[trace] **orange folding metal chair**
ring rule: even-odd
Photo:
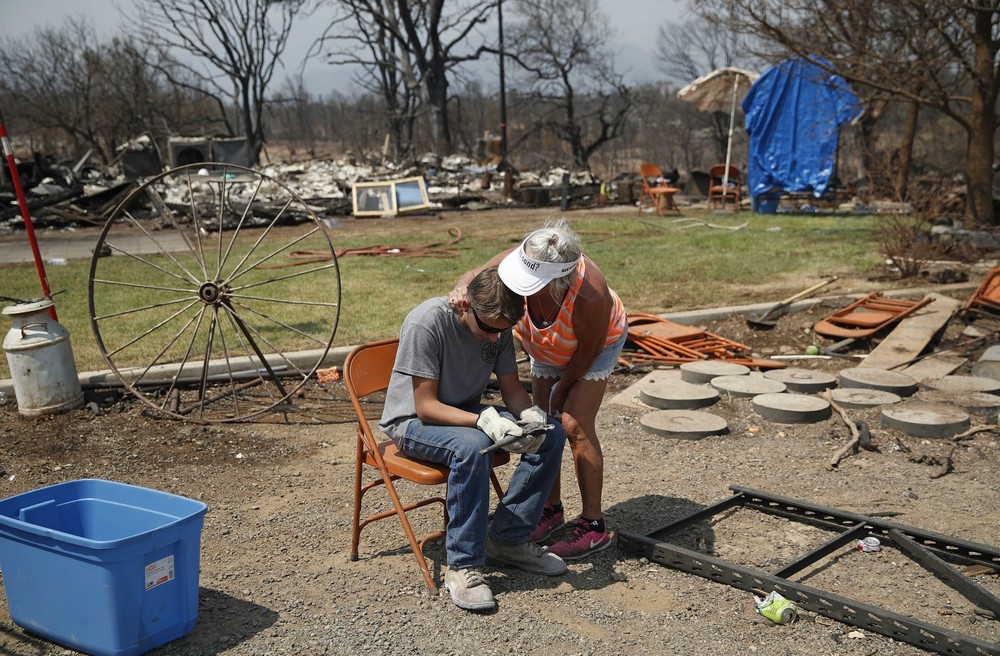
[[[357,417],[357,448],[356,452],[354,506],[352,526],[351,561],[358,560],[360,536],[362,530],[373,523],[386,518],[397,517],[422,574],[425,583],[432,593],[437,593],[437,588],[424,554],[424,547],[428,542],[444,539],[447,521],[446,494],[403,502],[395,483],[401,479],[423,486],[447,485],[450,470],[447,466],[423,461],[409,456],[399,451],[390,439],[377,439],[370,426],[363,404],[388,388],[399,339],[390,339],[357,346],[347,357],[344,364],[344,380]],[[441,504],[443,520],[442,529],[430,533],[418,540],[406,513],[433,504]],[[362,519],[362,506],[365,495],[375,488],[384,488],[391,502],[391,507]],[[510,458],[508,451],[498,450],[492,455],[494,467],[506,464]],[[495,472],[491,472],[492,485],[499,498],[503,492]],[[374,470],[374,478],[365,475],[368,469]]]
[[[875,334],[930,303],[933,299],[929,297],[916,301],[884,298],[879,292],[871,292],[870,294],[837,311],[816,323],[813,328],[816,333],[828,337],[844,339],[864,339]]]
[[[1000,314],[1000,264],[991,269],[961,310],[961,316],[966,317],[973,313],[979,313],[987,316]]]

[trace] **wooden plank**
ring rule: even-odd
[[[919,382],[928,379],[941,377],[952,373],[967,362],[966,358],[946,354],[929,356],[905,368],[896,370],[911,377]]]
[[[914,359],[921,353],[933,337],[963,304],[959,301],[935,292],[927,295],[934,299],[930,304],[900,322],[858,366],[890,370]]]

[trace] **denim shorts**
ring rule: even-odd
[[[606,346],[581,379],[586,380],[607,380],[614,370],[621,352],[627,339],[627,328],[613,344]],[[532,358],[530,376],[540,378],[558,378],[562,376],[563,368],[551,365],[539,363]]]

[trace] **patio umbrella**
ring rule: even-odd
[[[723,187],[728,184],[728,172],[730,167],[736,105],[744,97],[755,80],[759,77],[758,73],[734,67],[723,67],[705,74],[686,85],[677,92],[678,99],[693,104],[703,112],[729,112],[730,120],[729,126]]]

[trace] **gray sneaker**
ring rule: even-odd
[[[459,607],[466,610],[490,610],[497,606],[492,592],[478,569],[472,568],[457,569],[449,568],[445,575],[444,586],[450,594],[452,601]]]
[[[485,552],[488,560],[516,567],[532,573],[553,576],[564,574],[568,569],[566,563],[558,556],[530,541],[519,544],[507,544],[496,541],[490,534],[487,539]]]

